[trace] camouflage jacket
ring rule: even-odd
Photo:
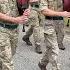
[[[46,5],[49,9],[57,11],[63,11],[63,0],[40,0],[40,2],[41,6],[45,6]]]
[[[17,17],[18,16],[18,12],[17,7],[16,0],[0,0],[0,12],[4,14],[6,14],[13,17]]]

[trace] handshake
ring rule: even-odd
[[[26,9],[23,14],[23,15],[15,18],[15,23],[18,23],[23,24],[28,21],[30,13],[30,9]]]

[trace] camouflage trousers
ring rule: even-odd
[[[14,70],[14,69],[12,61],[12,57],[15,53],[16,48],[17,46],[18,38],[18,34],[17,29],[12,30],[1,27],[0,28],[0,70]]]
[[[44,55],[40,62],[41,64],[45,66],[50,62],[52,65],[52,70],[59,70],[58,67],[57,56],[58,58],[59,48],[58,47],[56,34],[55,29],[53,25],[54,22],[51,20],[47,20],[44,26],[44,35],[46,47],[46,50]]]
[[[23,36],[25,37],[29,38],[33,33],[33,39],[34,37],[35,46],[36,44],[40,45],[40,28],[39,23],[38,12],[34,10],[32,10],[31,13],[31,15],[30,15],[28,23],[30,26],[29,30],[25,33],[27,34]]]
[[[60,44],[63,42],[64,36],[64,29],[63,31],[64,25],[63,20],[57,20],[59,21],[55,20],[54,23],[56,33],[57,37],[57,41],[59,45]],[[26,33],[26,36],[29,38],[33,33],[33,28],[32,25]],[[38,39],[38,38],[37,37],[37,39]],[[39,39],[39,41],[40,41],[40,40]]]
[[[64,29],[63,31],[64,27],[64,21],[62,20],[54,20],[54,24],[57,37],[57,40],[58,44],[62,44],[64,37]]]

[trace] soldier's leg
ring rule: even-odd
[[[57,40],[55,32],[51,35],[49,35],[45,34],[45,41],[47,49],[45,55],[46,60],[48,58],[50,63],[52,64],[52,70],[59,70],[57,60],[58,55],[59,51],[58,44],[57,45]],[[52,30],[51,29],[51,31],[52,31]]]
[[[33,26],[31,26],[23,37],[23,39],[22,37],[23,41],[25,41],[27,45],[33,46],[32,45],[32,44],[29,39],[29,38],[33,33]]]
[[[56,32],[58,45],[59,49],[64,50],[65,48],[63,45],[64,33],[64,29],[63,31],[64,25],[63,20],[55,20],[54,25],[55,23],[55,30]]]
[[[35,47],[35,51],[40,54],[42,53],[40,42],[41,42],[40,35],[40,28],[39,23],[38,12],[34,10],[33,9],[31,14],[32,16],[31,21],[33,28],[33,35]]]
[[[0,70],[14,70],[12,58],[15,53],[17,45],[18,39],[18,29],[8,30],[10,29],[5,29],[0,27],[0,38],[1,36],[0,41],[0,59],[1,65],[0,63],[0,68],[3,68]]]
[[[14,70],[13,67],[12,60],[12,56],[11,47],[9,35],[6,33],[4,33],[0,31],[0,70]]]
[[[35,26],[33,30],[33,34],[35,46],[35,51],[40,54],[42,53],[41,47],[41,43],[40,32],[40,27],[39,26]]]
[[[57,60],[57,57],[59,52],[58,44],[57,44],[57,38],[56,38],[56,34],[54,29],[52,29],[52,27],[50,27],[49,29],[47,29],[46,33],[44,34],[44,37],[45,37],[45,43],[46,43],[46,51],[43,57],[40,62],[40,60],[39,67],[41,68],[41,70],[46,70],[46,68],[45,69],[42,68],[45,66],[45,68],[49,61],[52,64],[52,70],[60,70],[58,69],[57,61],[56,61]],[[41,67],[40,66],[41,66]]]
[[[11,32],[9,31],[9,34],[10,34],[11,51],[12,50],[12,55],[14,55],[16,53],[17,43],[18,43],[18,35],[20,34],[18,33],[18,29],[12,30]],[[12,32],[12,33],[11,33]]]

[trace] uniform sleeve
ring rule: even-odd
[[[41,12],[44,8],[45,9],[48,7],[47,0],[40,0],[40,6],[39,7]]]

